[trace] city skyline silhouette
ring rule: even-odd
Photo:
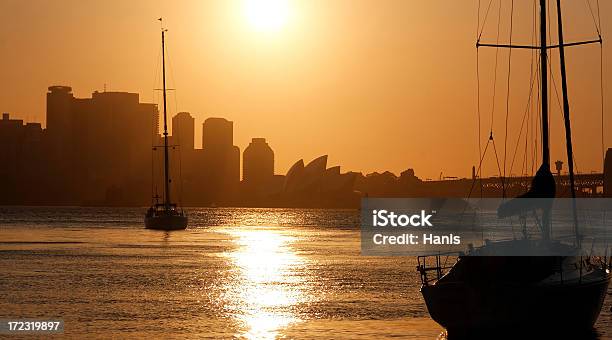
[[[70,84],[79,98],[97,90],[139,92],[145,102],[156,102],[158,65],[157,18],[163,13],[168,27],[169,80],[176,93],[170,93],[169,113],[192,112],[198,126],[206,117],[220,116],[236,122],[236,145],[245,149],[253,136],[263,136],[276,145],[278,172],[285,173],[299,156],[309,159],[328,153],[332,164],[341,164],[348,170],[368,172],[390,170],[397,174],[411,166],[425,178],[438,178],[441,171],[446,176],[469,177],[471,168],[478,160],[478,134],[476,121],[475,18],[474,4],[435,2],[416,4],[394,1],[381,5],[364,2],[290,2],[292,15],[282,27],[273,32],[262,31],[244,18],[244,10],[241,2],[181,2],[170,4],[151,2],[62,2],[55,4],[40,2],[34,7],[15,0],[1,3],[2,13],[13,13],[4,20],[8,29],[0,33],[7,81],[0,85],[0,110],[18,118],[45,124],[43,90],[54,84]],[[602,170],[602,152],[591,145],[601,143],[595,132],[600,124],[597,80],[599,68],[595,46],[573,49],[568,52],[568,73],[575,121],[574,134],[578,169],[585,172]],[[529,53],[516,50],[514,54],[509,127],[516,135],[528,87]],[[566,14],[567,40],[590,38],[594,33],[590,15],[582,4],[567,3]],[[481,143],[488,132],[494,51],[480,52],[483,121]],[[563,159],[562,122],[553,96],[551,106],[551,152],[554,159]],[[503,138],[505,108],[503,96],[499,94],[493,129],[497,138]],[[604,44],[604,81],[606,98],[611,98],[612,86],[605,85],[612,77],[610,44]],[[514,41],[530,42],[530,24],[515,25]],[[519,22],[531,13],[531,4],[516,4],[515,21]],[[497,171],[494,160],[486,159],[482,175],[495,175]],[[482,40],[495,41],[495,27],[488,27]],[[500,40],[507,40],[508,21],[501,24]],[[507,53],[501,52],[499,58],[500,73],[506,67]],[[505,94],[505,76],[499,76],[497,92]],[[601,10],[603,14],[612,12],[611,4],[604,2]],[[200,146],[201,132],[196,130],[196,146]],[[604,40],[612,28],[603,25]],[[604,144],[611,145],[609,133]],[[555,65],[557,56],[553,53],[551,59]],[[506,3],[501,12],[510,11]]]
[[[138,93],[110,91],[92,93],[91,97],[81,98],[75,96],[70,86],[49,86],[46,96],[46,129],[39,123],[26,123],[3,112],[0,127],[0,159],[5,166],[0,169],[3,185],[0,204],[55,205],[112,205],[141,206],[150,201],[158,203],[164,192],[163,126],[160,122],[160,108],[155,104],[142,102]],[[198,127],[190,112],[180,112],[168,118],[171,132],[168,137],[170,167],[168,175],[170,195],[186,206],[316,207],[339,208],[357,208],[362,197],[462,197],[473,193],[475,186],[480,187],[480,196],[495,197],[522,194],[532,180],[529,175],[502,179],[498,177],[482,178],[473,166],[471,177],[441,176],[433,180],[420,175],[411,167],[398,174],[388,171],[366,173],[353,171],[329,162],[327,153],[313,158],[297,157],[290,169],[284,173],[276,168],[276,153],[265,137],[253,137],[247,148],[236,147],[234,122],[222,117],[209,117]],[[576,183],[579,197],[610,196],[612,154],[609,148],[606,157],[606,172],[597,174],[580,174]],[[563,197],[568,195],[568,181],[562,162],[556,162],[556,178],[549,189]],[[202,148],[195,145],[196,130],[202,130]]]

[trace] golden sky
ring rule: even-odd
[[[163,16],[168,30],[169,86],[178,89],[170,98],[170,114],[186,110],[196,117],[196,146],[201,145],[201,122],[212,115],[234,120],[235,144],[244,150],[252,137],[265,137],[276,152],[276,173],[284,173],[300,157],[308,161],[319,155],[330,154],[330,165],[341,165],[344,171],[401,171],[411,166],[421,178],[437,178],[441,171],[444,176],[467,176],[478,159],[476,52],[477,0],[453,1],[368,0],[264,0],[274,4],[262,8],[262,0],[174,1],[136,0],[127,1],[37,0],[4,0],[0,2],[0,50],[2,54],[0,110],[28,120],[44,122],[46,88],[51,85],[70,85],[77,96],[86,97],[96,90],[139,92],[143,102],[156,102],[159,70],[159,16]],[[567,53],[577,170],[585,172],[601,169],[601,125],[599,91],[599,46],[573,47]],[[530,52],[514,50],[512,56],[506,172],[515,148],[529,89]],[[591,39],[597,36],[586,2],[565,0],[565,40]],[[496,103],[493,128],[498,154],[503,163],[506,108],[507,50],[499,51]],[[495,50],[480,51],[482,138],[483,143],[490,127]],[[513,41],[531,43],[533,2],[516,1]],[[561,114],[554,94],[551,99],[551,160],[565,159]],[[608,109],[612,107],[612,49],[604,43],[604,82]],[[604,41],[612,36],[612,2],[600,1]],[[498,3],[494,0],[482,40],[495,41]],[[500,40],[508,40],[510,1],[503,1]],[[497,174],[495,159],[488,154],[483,170],[485,175]],[[522,154],[519,150],[512,173],[521,173]],[[606,147],[612,146],[612,130],[606,137]],[[605,124],[611,131],[612,119],[607,112]],[[552,54],[553,67],[558,67],[558,55]],[[557,41],[553,11],[553,41]],[[560,92],[560,77],[555,78]]]

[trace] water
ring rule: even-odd
[[[190,230],[169,233],[142,229],[143,209],[119,208],[44,208],[0,207],[0,318],[32,317],[61,318],[65,320],[64,334],[75,338],[90,337],[149,337],[203,338],[207,337],[261,339],[288,338],[390,338],[436,339],[443,330],[429,318],[418,289],[421,282],[415,270],[416,259],[408,257],[366,257],[360,255],[359,216],[355,211],[344,211],[289,209],[195,209],[189,211]],[[597,325],[598,337],[604,339],[612,333],[612,316],[607,303]]]

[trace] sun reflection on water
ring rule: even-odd
[[[235,268],[234,280],[230,284],[226,292],[226,300],[235,317],[241,326],[242,332],[239,336],[251,339],[273,339],[277,337],[279,331],[291,324],[299,321],[299,317],[292,311],[293,307],[306,299],[300,287],[302,279],[294,270],[304,265],[304,260],[294,252],[291,245],[296,239],[279,228],[262,227],[238,227],[226,230],[235,240],[237,246],[236,250],[228,254]]]

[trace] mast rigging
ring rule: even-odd
[[[169,176],[169,162],[168,141],[167,118],[167,104],[165,66],[165,33],[167,30],[162,27],[162,71],[163,93],[163,111],[164,133],[163,131],[164,139],[164,182],[165,187],[164,198],[164,202],[166,210],[170,210],[170,184],[169,186],[171,180]]]

